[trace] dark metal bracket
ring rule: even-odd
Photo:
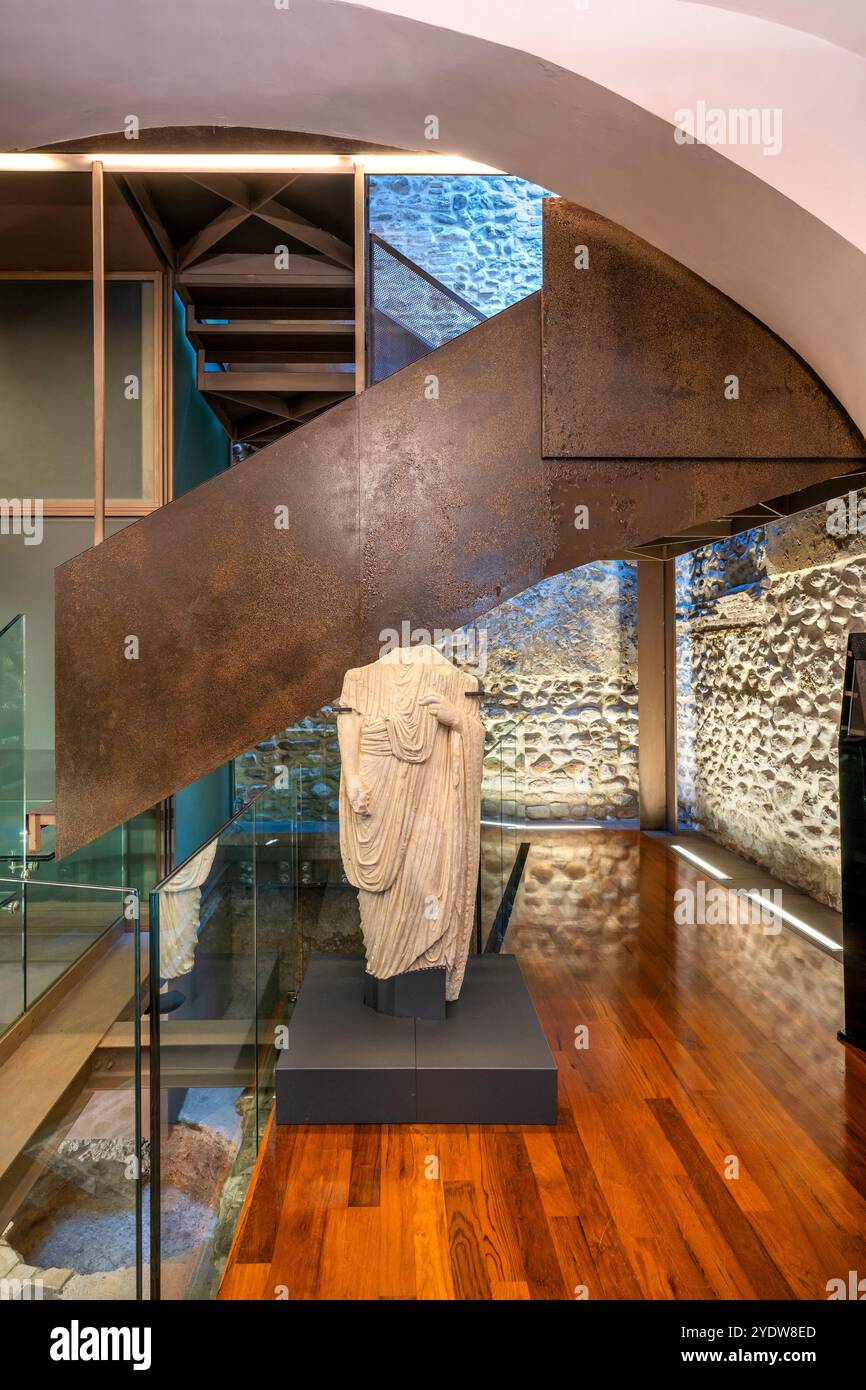
[[[517,892],[530,848],[529,842],[520,842],[512,868],[484,950],[484,954],[496,954],[500,952],[506,935]]]

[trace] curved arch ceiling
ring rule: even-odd
[[[735,11],[809,33],[866,57],[866,10],[860,0],[787,0],[684,0],[688,3]]]
[[[433,26],[429,0],[393,0],[356,5],[322,0],[287,0],[287,8],[230,0],[149,0],[145,6],[117,6],[115,0],[12,1],[3,14],[15,27],[0,46],[0,146],[22,149],[120,129],[127,114],[137,114],[143,127],[211,124],[305,130],[404,147],[462,154],[530,178],[623,224],[687,265],[756,314],[804,355],[866,430],[866,344],[861,315],[866,295],[866,182],[862,176],[866,73],[857,0],[821,0],[822,20],[811,20],[804,0],[743,0],[711,6],[694,0],[587,0],[539,0],[437,0]],[[782,108],[784,143],[776,156],[754,146],[676,145],[672,113],[700,101],[710,106]],[[440,122],[439,144],[425,142],[424,121],[432,113]]]

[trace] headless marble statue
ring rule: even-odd
[[[398,648],[372,664],[346,672],[340,702],[338,733],[342,762],[340,789],[340,843],[344,868],[350,882],[357,887],[368,974],[382,980],[415,970],[445,967],[446,999],[453,1000],[459,996],[472,933],[479,852],[481,774],[484,734],[477,701],[466,697],[479,686],[431,646]]]

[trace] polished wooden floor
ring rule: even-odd
[[[557,1127],[403,1126],[270,1127],[221,1288],[227,1299],[571,1299],[582,1295],[594,1299],[826,1299],[828,1279],[866,1276],[866,1060],[835,1040],[842,1013],[840,963],[787,931],[769,937],[758,927],[685,927],[674,924],[674,892],[703,876],[654,839],[628,830],[531,836],[532,848],[507,942],[522,966],[560,1071],[560,1107]],[[588,1048],[573,1045],[580,1026],[588,1025]]]

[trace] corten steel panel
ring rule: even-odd
[[[794,352],[748,312],[692,272],[629,231],[564,199],[544,200],[543,373],[543,450],[546,457],[862,458],[866,449],[862,436],[825,386]],[[739,379],[739,400],[724,399],[725,378],[734,373]],[[588,247],[588,269],[575,268],[575,250]]]
[[[402,622],[432,631],[436,627],[457,628],[540,579],[542,571],[543,481],[540,451],[540,344],[539,299],[536,294],[363,393],[360,400],[362,578],[361,583],[362,645],[365,660],[376,658],[384,630],[400,630]]]
[[[67,854],[338,695],[345,668],[376,657],[381,632],[407,621],[416,628],[457,627],[540,578],[844,471],[845,464],[576,460],[545,462],[541,459],[540,296],[533,296],[70,562],[57,570],[57,788],[59,852]],[[290,532],[274,529],[274,508],[282,503],[291,509]],[[590,506],[590,529],[574,530],[574,505]],[[141,641],[139,661],[124,660],[124,640],[131,633]],[[427,399],[434,375],[438,380],[439,400]]]
[[[352,399],[270,449],[224,473],[70,561],[55,571],[58,851],[68,853],[182,787],[303,714],[338,696],[345,667],[357,663],[357,413]],[[131,634],[139,639],[139,659],[125,659],[125,641]],[[277,529],[275,507],[289,507],[289,530]]]
[[[619,554],[626,549],[687,530],[690,526],[738,512],[762,500],[772,499],[844,473],[853,465],[847,460],[777,460],[739,461],[717,459],[686,462],[678,460],[566,459],[544,461],[546,532],[544,575],[560,573],[585,562],[587,534],[593,537],[592,549],[597,557]],[[587,506],[589,514],[589,531],[575,530],[575,506]]]

